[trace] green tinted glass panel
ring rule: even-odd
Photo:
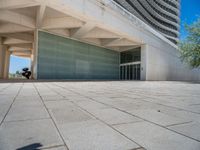
[[[136,48],[134,49],[122,52],[121,52],[120,56],[121,54],[120,59],[121,61],[120,62],[121,64],[126,63],[134,62],[141,61],[141,48]]]
[[[38,79],[112,79],[119,79],[119,54],[118,52],[103,48],[84,43],[70,39],[54,35],[44,32],[39,32],[38,51]]]

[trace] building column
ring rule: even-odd
[[[11,53],[6,47],[5,55],[5,59],[4,68],[4,72],[3,77],[4,79],[8,79],[9,77],[9,71],[10,61],[10,57]]]
[[[5,71],[4,72],[5,64],[6,52],[7,46],[3,45],[2,38],[0,38],[0,79],[3,79],[4,77],[4,73]]]
[[[4,52],[3,48],[4,50],[3,45],[0,45],[0,79],[4,78],[3,77],[4,71],[4,63],[5,61],[4,62],[5,54],[5,50]]]
[[[0,45],[0,79],[8,79],[9,72],[10,58],[10,54],[11,54],[9,50],[8,50],[6,46],[2,45]]]
[[[32,52],[30,59],[31,63],[31,68],[30,69],[32,74],[31,75],[31,79],[34,79],[34,66],[33,68],[34,62],[34,60],[33,49]]]
[[[35,30],[34,35],[34,39],[32,52],[31,57],[31,65],[32,79],[37,79],[37,64],[38,50],[38,30]]]
[[[147,58],[148,54],[148,45],[145,44],[141,46],[141,80],[145,81],[148,80],[147,77],[147,71],[148,67],[147,69],[148,63],[147,65],[147,60],[148,56]]]

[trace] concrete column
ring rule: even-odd
[[[0,45],[0,79],[4,78],[3,77],[4,67],[4,65],[5,51],[3,49],[3,45]]]
[[[148,69],[147,64],[148,66],[147,61],[148,56],[147,58],[148,54],[148,46],[145,44],[141,46],[141,80],[145,81],[148,80],[147,77],[147,67]]]
[[[9,71],[10,59],[11,52],[7,49],[6,50],[5,54],[5,58],[4,71],[3,78],[6,79],[8,79],[9,75]]]
[[[34,38],[33,47],[31,58],[31,65],[32,79],[37,79],[37,64],[38,50],[38,30],[35,30],[34,34]]]
[[[33,76],[34,70],[34,60],[33,49],[32,52],[30,59],[31,61],[31,68],[30,69],[32,74],[31,75],[31,79],[34,79],[34,74]]]
[[[6,46],[2,44],[2,38],[0,38],[0,79],[4,78],[4,72],[5,60],[6,50]]]

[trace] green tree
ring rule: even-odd
[[[180,49],[181,57],[182,61],[183,61],[189,64],[192,68],[196,68],[200,67],[200,17],[197,21],[190,25],[185,25],[185,29],[187,30],[188,34],[188,35],[184,41],[180,42]]]
[[[16,75],[20,75],[20,72],[18,71],[16,71]]]

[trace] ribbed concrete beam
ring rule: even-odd
[[[10,52],[15,51],[30,51],[31,49],[32,48],[25,47],[21,47],[13,46],[9,46],[9,51],[12,51]]]
[[[23,32],[33,31],[34,30],[28,27],[22,26],[16,24],[8,23],[5,24],[5,23],[1,24],[0,25],[0,34],[10,33],[14,33]]]
[[[70,35],[70,33],[69,29],[48,29],[48,31],[57,35],[60,35],[65,37],[69,37]]]
[[[20,8],[31,7],[39,5],[40,4],[32,0],[1,0],[0,3],[0,9],[16,9]]]
[[[3,44],[8,45],[19,44],[24,43],[22,44],[27,43],[32,43],[32,41],[29,41],[17,39],[11,38],[6,38],[3,43]]]
[[[116,34],[99,28],[94,28],[94,29],[87,33],[84,37],[85,38],[101,38],[99,39],[106,38],[119,38],[120,36]]]
[[[96,27],[96,24],[92,23],[87,23],[83,25],[79,28],[71,31],[71,36],[72,38],[76,38],[79,39],[83,37],[89,32]]]
[[[12,11],[6,10],[0,10],[0,21],[3,21],[16,24],[24,26],[31,28],[35,29],[33,28],[37,27],[35,25],[35,20],[32,18],[25,15],[20,14]]]
[[[125,39],[117,39],[113,41],[106,45],[104,46],[111,47],[115,47],[118,46],[116,47],[125,46],[133,46],[138,45],[138,44],[132,41]]]
[[[10,44],[10,47],[16,47],[21,48],[30,49],[28,50],[32,49],[32,43],[20,43],[18,44]]]
[[[52,29],[67,28],[78,28],[82,26],[83,26],[84,23],[81,21],[72,17],[62,17],[58,18],[45,18],[42,26],[42,29]]]
[[[46,9],[46,5],[40,5],[40,7],[39,5],[37,9],[36,22],[36,27],[39,28],[42,26],[45,12]]]
[[[0,36],[12,38],[26,41],[33,42],[34,40],[34,38],[32,34],[28,33],[10,33],[6,34],[0,34]]]

